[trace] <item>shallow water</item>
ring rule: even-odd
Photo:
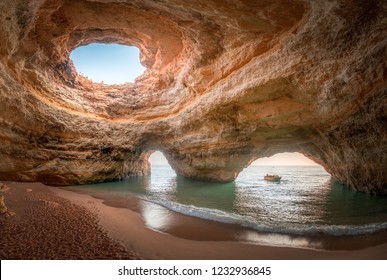
[[[234,183],[220,184],[199,182],[185,179],[176,175],[174,171],[168,166],[152,166],[152,175],[141,178],[134,178],[122,181],[80,186],[76,188],[91,193],[96,193],[100,196],[113,194],[119,196],[135,195],[168,209],[188,215],[221,222],[238,224],[261,232],[306,235],[326,234],[333,235],[354,235],[375,232],[387,228],[387,197],[372,196],[350,190],[331,179],[330,175],[320,166],[251,166],[243,171]],[[274,173],[283,177],[280,183],[263,181],[263,176],[268,173]],[[147,225],[159,230],[165,222],[165,218],[147,220],[152,221],[160,221],[161,225],[153,224]],[[147,215],[159,215],[159,211],[142,211]]]

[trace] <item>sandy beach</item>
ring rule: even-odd
[[[134,197],[103,199],[73,190],[74,188],[63,188],[51,187],[38,183],[1,182],[8,186],[1,191],[9,211],[0,217],[0,259],[181,259],[371,259],[387,259],[387,232],[381,232],[371,235],[334,237],[330,236],[301,237],[297,236],[283,236],[268,234],[260,234],[235,225],[219,223],[179,214]],[[296,244],[313,248],[300,248],[277,246],[270,246],[270,239],[290,239]],[[265,245],[259,245],[259,240],[266,240]]]
[[[98,223],[98,216],[82,206],[72,203],[66,199],[59,197],[46,186],[39,183],[22,183],[0,182],[6,184],[0,193],[4,198],[8,212],[0,215],[0,259],[126,259],[140,259],[136,255],[117,242],[111,239]]]

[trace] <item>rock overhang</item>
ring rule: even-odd
[[[373,164],[371,154],[382,152],[386,145],[384,101],[386,89],[385,68],[386,35],[384,30],[386,5],[377,0],[349,4],[345,0],[330,3],[310,1],[148,1],[41,1],[4,1],[1,6],[4,44],[0,47],[2,79],[0,102],[5,109],[1,113],[3,146],[0,151],[5,159],[0,171],[1,177],[22,180],[37,180],[49,183],[66,184],[118,179],[149,172],[146,156],[151,149],[162,149],[177,172],[188,177],[222,181],[230,181],[253,159],[283,151],[300,151],[322,164],[336,177],[356,189],[385,194],[386,175],[379,170],[387,163],[381,157]],[[132,84],[109,86],[93,84],[77,76],[69,57],[73,48],[93,42],[116,43],[137,46],[141,51],[141,61],[149,69]],[[351,125],[364,132],[361,137],[344,132]],[[379,183],[372,183],[372,176],[377,176]],[[373,144],[371,137],[380,139]],[[358,123],[359,114],[364,121]]]

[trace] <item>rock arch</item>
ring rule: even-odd
[[[329,172],[349,186],[366,192],[387,194],[386,149],[387,145],[386,126],[386,18],[387,6],[383,1],[359,1],[349,4],[345,1],[249,1],[241,0],[230,2],[213,0],[199,1],[110,1],[41,0],[37,1],[1,1],[0,6],[0,37],[3,41],[0,45],[0,180],[40,181],[50,184],[73,184],[118,179],[147,173],[146,154],[152,148],[162,149],[177,172],[188,177],[209,180],[230,180],[252,159],[284,151],[299,151],[323,165]],[[92,42],[118,43],[137,46],[141,51],[141,61],[149,69],[131,86],[92,85],[75,74],[69,55],[72,48]]]

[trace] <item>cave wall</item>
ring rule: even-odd
[[[351,188],[372,193],[387,194],[386,155],[387,143],[386,114],[387,1],[296,1],[202,0],[120,1],[98,0],[89,1],[39,0],[35,1],[5,0],[0,3],[0,155],[0,180],[35,181],[58,185],[75,184],[121,179],[150,173],[148,159],[151,150],[162,150],[177,173],[190,178],[223,182],[233,180],[241,170],[254,160],[281,152],[301,152],[325,167],[328,172]],[[137,46],[141,52],[141,61],[148,70],[133,83],[112,86],[92,83],[76,73],[69,56],[72,49],[93,42],[116,43]]]

